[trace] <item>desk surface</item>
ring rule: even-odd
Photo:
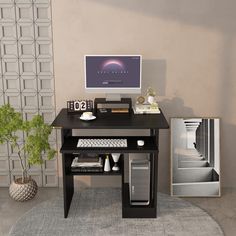
[[[164,116],[162,112],[159,114],[146,114],[142,115],[138,114],[133,114],[133,112],[130,114],[94,114],[97,118],[94,120],[88,121],[84,121],[80,120],[80,114],[68,114],[66,109],[62,109],[53,122],[52,126],[56,128],[75,129],[168,129],[169,127],[168,123]]]

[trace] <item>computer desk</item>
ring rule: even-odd
[[[83,121],[79,119],[80,114],[68,114],[66,109],[62,109],[51,125],[55,128],[61,128],[61,140],[62,146],[60,150],[62,154],[63,184],[64,212],[64,217],[67,218],[74,191],[74,175],[98,175],[102,176],[121,175],[122,201],[122,218],[155,218],[157,211],[157,185],[158,161],[159,139],[159,129],[168,129],[169,126],[162,112],[159,114],[147,114],[143,115],[130,113],[128,114],[99,114],[101,113],[94,114],[97,118],[91,121]],[[150,203],[146,206],[136,206],[130,205],[129,190],[129,185],[124,178],[124,158],[129,153],[150,153],[151,173],[151,182]],[[127,139],[128,146],[124,148],[77,148],[77,142],[80,136],[72,136],[72,129],[86,130],[87,129],[94,130],[105,129],[120,130],[124,131],[128,129],[149,130],[149,136],[122,136]],[[71,164],[76,154],[80,153],[96,153],[100,154],[109,153],[121,153],[120,164],[121,170],[118,172],[89,173],[73,172],[71,170]],[[138,147],[136,141],[142,139],[145,143],[143,147]],[[120,138],[121,136],[112,136],[112,138]],[[109,133],[106,137],[110,137],[110,131]]]

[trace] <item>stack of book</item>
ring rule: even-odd
[[[75,157],[71,165],[71,171],[74,172],[103,172],[103,158],[99,156],[90,156],[88,155],[84,156],[85,155],[81,156]]]
[[[136,104],[133,108],[134,114],[159,114],[160,112],[160,111],[157,105],[149,104]]]

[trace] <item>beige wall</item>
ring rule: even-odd
[[[234,66],[236,58],[236,41],[235,37],[236,29],[236,1],[232,0],[225,1],[219,0],[178,0],[174,1],[166,0],[85,0],[53,0],[52,4],[54,43],[55,69],[56,97],[57,111],[66,106],[66,100],[82,97],[95,97],[84,92],[83,59],[84,54],[143,54],[143,87],[150,85],[156,88],[160,105],[167,118],[174,117],[221,117],[221,169],[223,186],[227,187],[231,186],[236,187],[236,157],[235,153],[236,115],[236,66]],[[169,159],[170,152],[169,131],[160,131],[159,179],[160,190],[165,190],[169,188]],[[86,184],[94,183],[91,179],[86,178]]]

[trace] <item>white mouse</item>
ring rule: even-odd
[[[137,145],[140,146],[144,146],[144,140],[137,140]]]

